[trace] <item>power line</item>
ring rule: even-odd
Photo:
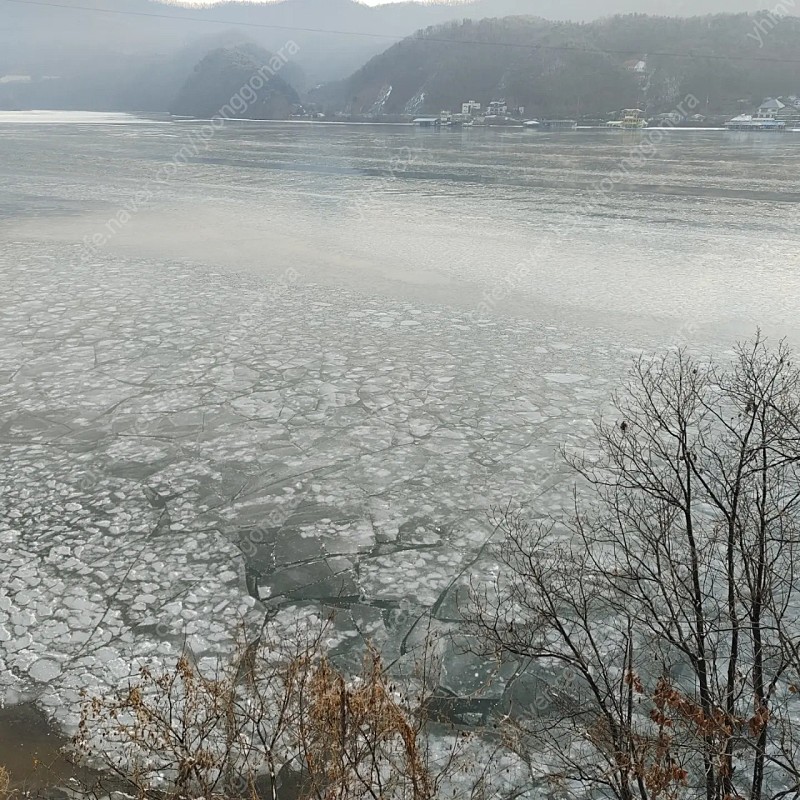
[[[42,0],[6,0],[6,2],[22,5],[39,6],[100,13],[195,22],[277,30],[338,35],[348,35],[384,39],[399,40],[404,37],[375,33],[332,30],[239,21],[212,19],[203,17],[161,14],[150,12],[143,12],[115,9],[101,8],[49,2]]]
[[[409,39],[448,45],[457,44],[479,46],[502,47],[533,50],[594,53],[594,54],[628,56],[638,54],[643,50],[606,49],[575,45],[526,44],[515,42],[451,39],[413,34],[407,37],[375,33],[303,27],[229,20],[212,19],[194,16],[183,16],[55,3],[44,0],[5,0],[5,2],[21,5],[57,8],[89,12],[212,24],[306,33],[337,35],[387,40],[397,42]],[[709,60],[775,63],[784,64],[800,64],[800,58],[778,58],[763,56],[730,56],[713,53],[650,51],[647,56]]]

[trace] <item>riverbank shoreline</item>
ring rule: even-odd
[[[10,773],[11,789],[46,797],[61,797],[59,787],[66,787],[76,790],[96,784],[99,774],[74,763],[68,755],[69,739],[52,725],[34,703],[28,702],[17,705],[10,705],[0,709],[0,764]]]

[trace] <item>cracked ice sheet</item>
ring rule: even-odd
[[[256,572],[259,597],[270,598],[272,574],[282,597],[324,603],[342,591],[362,608],[402,609],[410,624],[469,570],[490,533],[486,509],[514,498],[544,513],[556,509],[567,483],[554,450],[563,442],[580,442],[634,349],[602,337],[510,320],[473,320],[467,312],[353,295],[345,291],[298,286],[278,292],[260,278],[207,273],[185,264],[112,259],[83,264],[78,247],[9,243],[0,255],[5,288],[0,328],[0,443],[5,471],[0,500],[0,674],[7,699],[31,690],[63,722],[73,721],[80,688],[99,690],[126,679],[139,663],[173,659],[185,635],[202,656],[225,652],[238,622],[257,618],[260,606],[246,592],[245,563]]]

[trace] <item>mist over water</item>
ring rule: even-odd
[[[550,135],[511,130],[422,131],[411,127],[230,122],[172,178],[159,183],[160,170],[196,135],[201,123],[159,124],[122,116],[100,116],[66,116],[74,125],[23,127],[15,123],[40,121],[38,115],[5,116],[0,133],[4,154],[3,208],[8,230],[38,240],[80,242],[100,232],[106,240],[102,253],[174,259],[222,270],[247,268],[272,281],[290,266],[307,282],[351,288],[381,296],[439,302],[477,313],[561,322],[601,322],[626,331],[641,328],[663,334],[687,322],[719,332],[721,323],[743,335],[759,324],[794,331],[795,242],[792,227],[800,194],[794,181],[799,133],[774,138],[716,131],[663,131],[652,156],[639,157],[644,133],[611,131]],[[133,218],[122,226],[108,221],[127,208]],[[136,194],[143,186],[153,198],[137,203]]]

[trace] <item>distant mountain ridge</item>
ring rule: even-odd
[[[437,113],[442,109],[459,110],[462,103],[473,99],[485,106],[492,99],[506,99],[511,106],[525,106],[526,116],[601,116],[616,109],[644,106],[653,111],[670,111],[690,95],[697,99],[698,111],[710,113],[737,110],[739,101],[758,102],[765,97],[800,93],[799,46],[800,18],[786,18],[769,34],[769,49],[762,49],[753,34],[754,18],[743,13],[683,19],[629,15],[584,24],[552,22],[532,17],[510,17],[458,23],[432,28],[393,46],[371,60],[347,80],[318,91],[317,100],[329,109],[342,107],[351,114]]]
[[[293,61],[304,71],[309,85],[341,80],[415,31],[450,22],[533,14],[541,18],[587,20],[609,13],[635,10],[669,14],[685,14],[705,10],[752,11],[765,4],[765,0],[685,0],[472,0],[463,4],[406,2],[370,7],[352,0],[287,0],[271,3],[226,3],[206,8],[188,7],[151,0],[57,0],[65,8],[4,1],[0,38],[0,75],[32,76],[31,83],[0,84],[0,107],[42,107],[142,111],[166,111],[202,56],[214,49],[250,42],[275,53],[291,39],[299,49]]]
[[[38,6],[15,2],[4,2],[0,41],[0,74],[21,70],[57,74],[73,65],[78,53],[108,52],[124,57],[166,57],[202,38],[218,37],[232,30],[274,53],[291,37],[301,48],[296,59],[314,82],[343,78],[396,40],[411,35],[414,31],[446,22],[518,15],[532,15],[553,20],[590,20],[613,14],[637,12],[665,15],[685,15],[701,13],[755,11],[765,6],[765,0],[634,0],[473,0],[463,3],[429,3],[405,2],[369,7],[353,0],[286,0],[270,3],[229,2],[209,7],[189,7],[152,0],[58,0],[65,8]],[[98,10],[89,12],[76,7],[88,6]],[[117,11],[135,14],[122,16]],[[312,28],[329,33],[314,33]]]

